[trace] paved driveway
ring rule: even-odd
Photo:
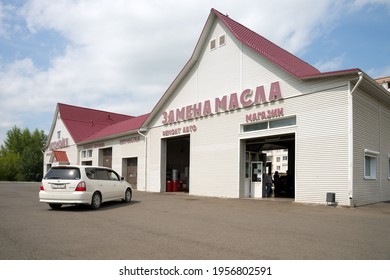
[[[39,183],[20,184],[0,183],[0,259],[189,259],[340,259],[390,259],[390,202],[356,208],[330,207],[297,204],[291,201],[270,201],[197,197],[184,194],[162,194],[139,192],[135,191],[133,203],[111,202],[103,205],[99,211],[92,211],[84,207],[67,206],[58,211],[51,210],[47,205],[38,203]]]

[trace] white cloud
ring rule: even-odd
[[[367,70],[367,74],[374,78],[379,78],[386,77],[390,75],[390,64],[389,66],[378,68],[374,68]]]
[[[326,72],[339,70],[342,68],[343,62],[345,58],[345,54],[340,55],[330,60],[325,61],[321,61],[317,62],[314,66],[322,72]]]
[[[353,0],[352,3],[350,3],[351,6],[355,11],[364,7],[364,6],[371,5],[385,5],[389,10],[390,12],[390,1],[388,0]]]
[[[340,7],[343,2],[330,0],[316,1],[311,1],[301,0],[291,1],[276,0],[272,1],[262,2],[255,8],[249,9],[245,6],[237,11],[237,15],[243,24],[275,43],[294,53],[304,52],[306,47],[314,40],[331,29],[333,23],[340,15],[341,11]]]
[[[0,38],[2,37],[6,37],[8,33],[8,25],[6,22],[9,17],[9,14],[10,6],[3,4],[5,3],[0,2]]]

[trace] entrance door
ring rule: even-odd
[[[112,168],[112,148],[104,148],[106,149],[102,149],[102,166],[110,168]]]
[[[263,162],[259,161],[255,161],[251,162],[251,197],[260,198],[264,197],[263,178]]]
[[[132,186],[135,190],[137,187],[137,158],[128,158],[127,161],[126,179]]]

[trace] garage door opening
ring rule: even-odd
[[[166,139],[166,180],[166,192],[177,192],[181,191],[185,192],[189,192],[189,179],[190,157],[190,136],[186,136],[182,137],[178,137]]]
[[[108,167],[108,168],[112,168],[112,148],[104,148],[99,150],[99,166]]]
[[[295,171],[295,134],[288,134],[284,135],[280,135],[249,139],[245,140],[245,184],[244,197],[267,197],[266,182],[266,175],[269,174],[272,176],[272,186],[270,194],[269,192],[270,197],[295,198],[295,181],[294,177]]]
[[[137,189],[137,184],[138,164],[138,158],[136,157],[132,157],[134,158],[123,158],[122,161],[122,175],[128,183],[130,183],[134,189]]]

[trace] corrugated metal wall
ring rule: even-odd
[[[336,194],[336,202],[341,205],[348,205],[348,133],[348,116],[347,107],[348,101],[347,90],[347,86],[344,82],[339,88],[331,89],[316,93],[300,97],[297,106],[298,129],[296,143],[297,147],[296,152],[296,201],[300,202],[319,203],[326,203],[326,192],[332,192]],[[334,81],[330,81],[329,87],[335,87]]]
[[[380,141],[381,147],[381,168],[380,172],[381,176],[381,201],[390,201],[390,108],[380,103],[381,121],[380,135],[381,143]]]
[[[353,159],[354,163],[353,186],[353,202],[356,206],[373,203],[385,200],[389,200],[390,186],[388,176],[389,161],[388,156],[390,152],[390,113],[388,108],[378,100],[359,88],[353,97]],[[364,163],[365,149],[371,150],[379,153],[377,163],[377,179],[364,179]]]

